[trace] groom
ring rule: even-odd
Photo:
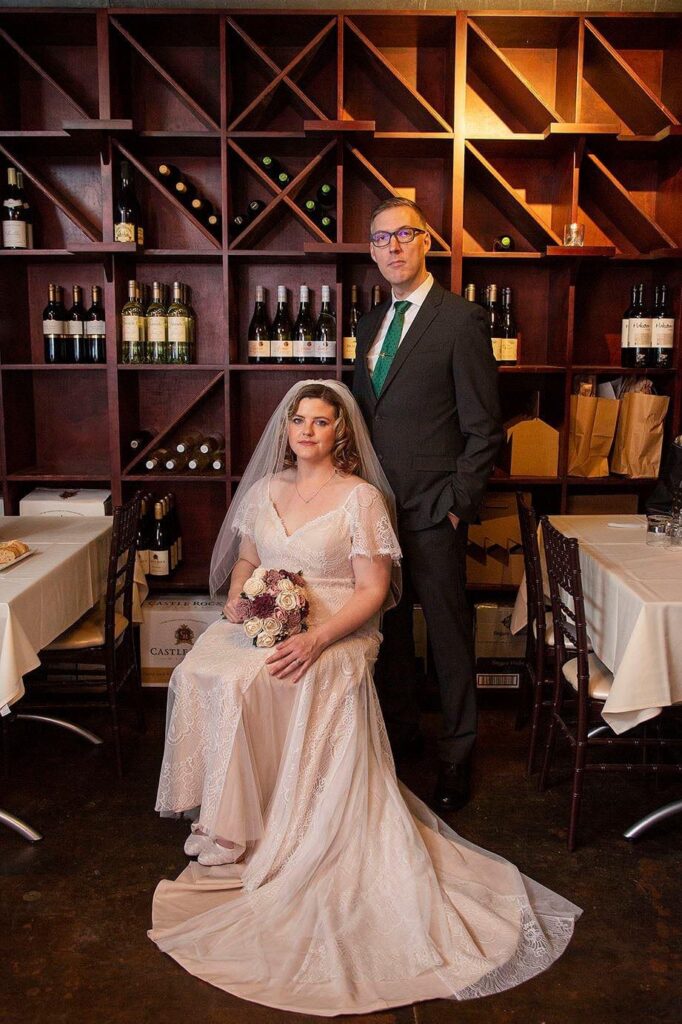
[[[384,638],[376,671],[376,683],[393,749],[398,757],[419,744],[419,715],[414,674],[412,607],[417,600],[424,612],[441,695],[443,727],[437,743],[440,768],[434,800],[438,810],[454,810],[469,799],[469,765],[476,734],[476,713],[472,627],[466,592],[465,563],[468,522],[474,521],[502,437],[496,367],[483,308],[443,289],[425,267],[431,242],[423,212],[413,201],[395,197],[376,207],[370,222],[370,255],[393,290],[390,299],[363,317],[358,324],[354,393],[366,420],[378,456],[396,496],[400,541],[403,553],[403,595],[399,606],[384,617]]]

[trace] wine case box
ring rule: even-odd
[[[513,608],[512,604],[493,602],[475,603],[475,651],[476,659],[515,659],[524,657],[526,643],[525,630],[513,635],[510,629]]]
[[[467,579],[470,584],[506,584],[519,585],[523,576],[524,566],[519,523],[514,493],[494,492],[486,496],[479,512],[480,522],[469,526],[467,556]]]
[[[180,596],[164,596],[148,599],[142,605],[142,620],[140,635],[142,683],[146,686],[166,686],[174,669],[191,649],[196,641],[211,624],[220,618],[224,600],[211,600],[210,595],[197,593]]]
[[[68,517],[111,516],[112,512],[111,491],[102,489],[90,488],[78,489],[36,488],[21,499],[19,506],[19,515],[44,515]]]
[[[510,476],[523,476],[556,477],[558,472],[559,448],[559,431],[549,425],[538,417],[517,419],[506,424],[506,440],[498,460],[500,466],[506,470]]]

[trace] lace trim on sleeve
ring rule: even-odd
[[[267,499],[268,489],[268,479],[263,479],[254,484],[246,494],[238,509],[236,509],[232,528],[243,536],[255,541],[255,526],[257,517]]]
[[[398,540],[392,526],[389,514],[381,494],[376,488],[366,482],[357,486],[350,497],[348,504],[352,539],[350,557],[363,556],[371,559],[382,556],[389,556],[394,564],[399,565],[401,552]]]

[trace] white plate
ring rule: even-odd
[[[0,564],[0,572],[9,569],[13,567],[19,563],[23,560],[34,554],[36,549],[31,549],[20,556],[19,556],[13,561],[8,563]]]

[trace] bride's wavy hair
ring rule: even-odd
[[[308,398],[322,400],[334,409],[335,419],[335,442],[331,454],[333,465],[339,472],[351,475],[356,472],[361,463],[356,440],[351,421],[344,406],[337,393],[323,384],[312,384],[301,387],[287,409],[285,429],[297,411],[301,401]],[[284,468],[293,468],[296,464],[296,457],[287,441],[284,459]]]

